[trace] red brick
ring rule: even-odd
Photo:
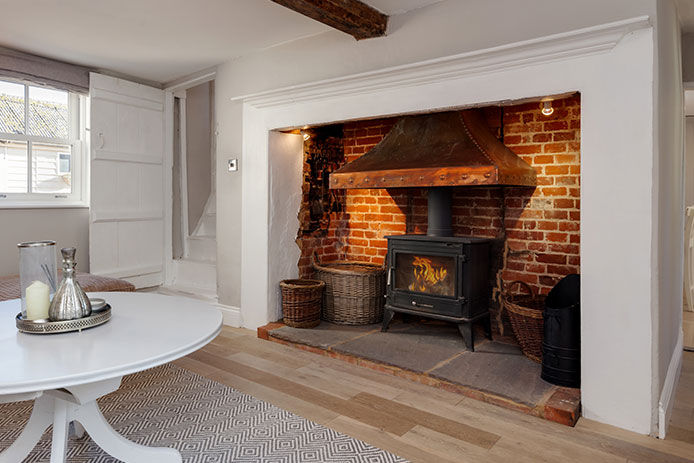
[[[504,137],[504,142],[507,146],[521,143],[521,135],[509,135]]]
[[[372,146],[380,142],[382,138],[381,136],[366,136],[364,137],[358,137],[356,140],[356,144],[359,146],[367,145],[368,146]]]
[[[543,152],[546,153],[562,153],[567,151],[567,143],[548,143],[543,146]]]
[[[557,230],[558,228],[558,222],[548,221],[541,221],[537,222],[537,228],[540,230]]]
[[[511,147],[512,151],[517,154],[534,154],[542,152],[542,145],[536,144],[531,145],[520,145]]]
[[[552,155],[542,155],[538,156],[535,156],[534,160],[534,164],[550,164],[554,163],[554,156]]]
[[[552,135],[554,141],[572,141],[576,139],[576,132],[574,131],[568,131],[564,132],[554,132]]]
[[[536,143],[544,143],[552,141],[552,134],[550,133],[537,133],[532,136],[532,141]]]
[[[580,223],[575,221],[570,221],[566,222],[559,222],[559,230],[562,231],[579,231],[580,229]]]
[[[558,233],[550,232],[546,234],[546,238],[548,241],[560,243],[564,243],[569,241],[569,235],[565,233]]]
[[[543,127],[545,131],[562,130],[567,130],[569,127],[569,123],[566,121],[552,121],[550,122],[545,122]]]
[[[559,265],[547,265],[547,273],[551,274],[555,274],[564,276],[575,272],[575,268],[571,266]]]
[[[552,165],[550,166],[546,166],[544,169],[544,173],[547,175],[565,175],[569,173],[569,166],[565,165]]]
[[[527,283],[536,284],[538,283],[538,275],[530,273],[511,271],[505,270],[501,273],[504,280],[509,282],[514,281],[522,281]]]
[[[562,177],[557,177],[556,176],[555,181],[557,185],[570,186],[576,185],[578,182],[578,178],[574,176],[560,176]]]
[[[557,198],[559,199],[554,199],[554,206],[555,208],[566,209],[573,209],[575,206],[575,200],[571,199],[561,198]]]
[[[536,255],[536,261],[538,262],[552,264],[559,264],[564,265],[567,261],[567,256],[558,254],[550,254],[540,254]]]

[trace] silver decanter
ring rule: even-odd
[[[62,280],[51,302],[49,309],[49,319],[53,321],[70,320],[90,316],[92,311],[90,302],[87,296],[80,286],[75,277],[75,257],[76,249],[74,247],[60,249],[63,257],[63,273]]]

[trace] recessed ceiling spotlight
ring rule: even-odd
[[[554,112],[554,108],[552,106],[552,101],[550,100],[546,100],[541,103],[542,113],[542,114],[546,116],[550,116]]]

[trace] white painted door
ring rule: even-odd
[[[685,223],[686,227],[685,232],[685,276],[684,280],[686,301],[685,310],[694,311],[694,116],[688,116],[685,120],[685,204],[686,208]]]
[[[92,73],[90,83],[91,204],[90,213],[90,273],[125,279],[140,287],[159,285],[163,282],[164,258],[164,94],[162,90],[107,76]]]

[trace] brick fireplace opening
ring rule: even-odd
[[[301,278],[313,277],[312,257],[317,256],[321,263],[346,260],[383,265],[390,247],[397,281],[397,252],[399,242],[408,253],[417,240],[427,247],[460,243],[462,254],[451,254],[464,275],[473,267],[465,247],[478,242],[485,245],[485,263],[489,255],[488,285],[480,298],[467,291],[460,307],[452,306],[438,317],[419,309],[398,310],[389,303],[397,304],[397,285],[389,288],[383,325],[345,326],[324,322],[314,329],[299,329],[272,323],[259,329],[259,337],[319,353],[569,425],[576,424],[580,411],[581,390],[555,386],[540,379],[540,365],[523,356],[514,338],[508,315],[500,304],[502,291],[515,281],[527,283],[535,293],[545,294],[566,275],[580,272],[580,144],[581,102],[579,93],[552,100],[552,114],[543,114],[540,101],[480,108],[485,121],[498,140],[535,170],[536,186],[521,187],[468,185],[438,189],[452,191],[451,220],[453,236],[427,236],[428,216],[430,188],[342,189],[330,189],[330,174],[373,149],[393,128],[402,117],[353,121],[304,129],[302,176],[296,243],[299,249],[298,272]],[[476,303],[467,306],[468,297]]]
[[[580,94],[552,100],[552,114],[544,115],[538,102],[482,108],[488,125],[504,144],[536,170],[538,187],[453,187],[453,235],[492,238],[492,263],[489,278],[492,291],[489,303],[492,319],[492,331],[497,336],[509,337],[511,330],[507,316],[499,309],[499,294],[509,283],[517,280],[525,282],[536,292],[545,294],[565,275],[580,272]],[[296,241],[302,253],[298,263],[300,277],[312,276],[311,257],[314,253],[323,261],[348,260],[382,264],[387,252],[387,235],[425,234],[427,230],[427,188],[331,190],[328,185],[328,175],[343,165],[363,155],[381,141],[400,118],[394,117],[351,122],[307,129],[310,138],[304,142],[302,201],[299,216],[300,227]]]

